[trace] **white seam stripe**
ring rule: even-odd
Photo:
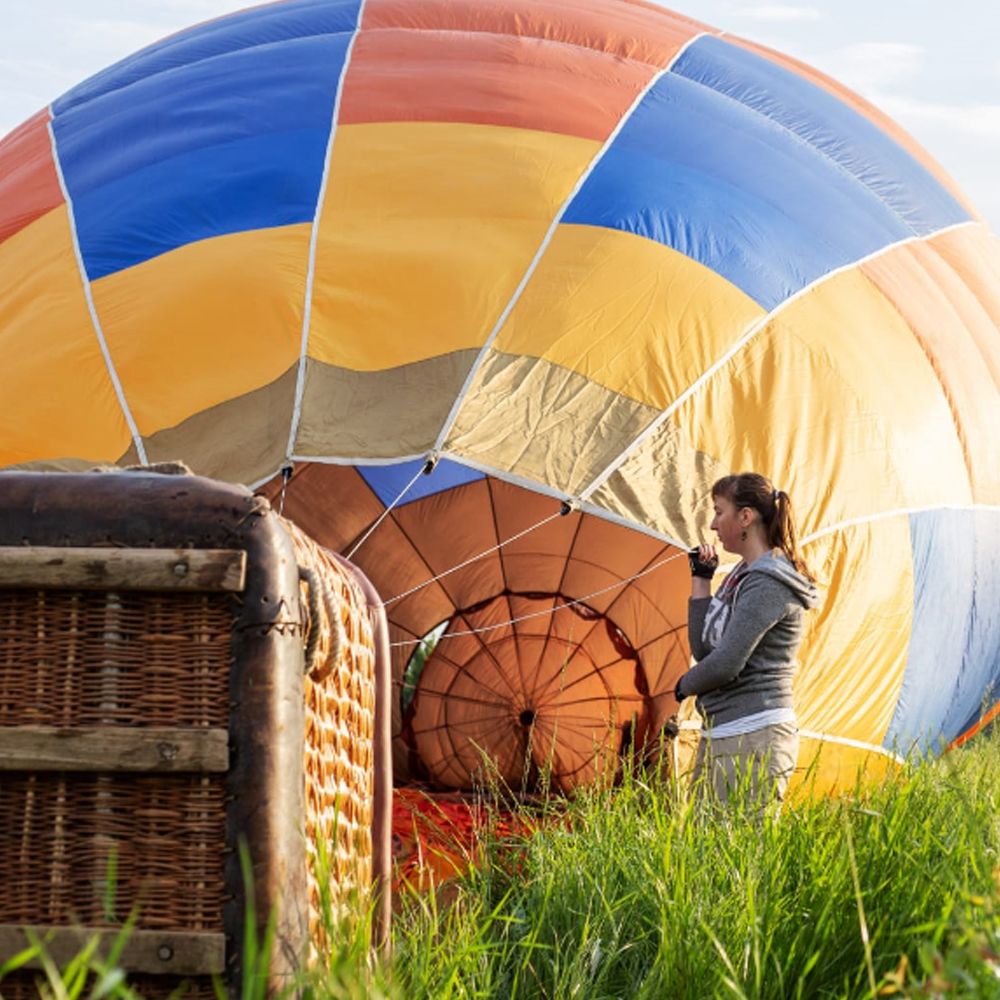
[[[845,737],[836,736],[822,732],[800,729],[799,736],[824,742],[828,742],[852,747],[880,754],[889,758],[899,764],[907,763],[904,758],[884,747]]]
[[[129,407],[124,391],[110,353],[93,299],[90,281],[86,271],[79,242],[72,199],[67,188],[60,160],[53,126],[54,115],[50,104],[47,126],[53,162],[66,208],[73,249],[89,314],[112,385],[134,444],[139,462],[146,466],[148,462],[142,438]]]
[[[337,130],[343,91],[355,43],[361,30],[367,0],[360,0],[356,26],[347,47],[335,95],[321,181],[312,222],[304,298],[299,360],[293,408],[286,451],[287,457],[292,455],[300,421],[304,392],[304,382],[307,352],[310,329],[319,225],[326,194],[333,148]]]
[[[902,246],[919,242],[924,242],[957,228],[984,225],[974,221],[967,221],[948,226],[924,236],[910,236],[825,273],[784,300],[753,324],[747,332],[738,340],[644,429],[579,495],[581,500],[585,500],[604,484],[632,453],[654,434],[667,419],[744,347],[772,322],[774,318],[799,299],[827,281],[842,273],[862,266],[866,263]]]
[[[552,220],[544,237],[522,278],[494,325],[471,367],[439,432],[433,450],[440,451],[453,427],[459,412],[484,361],[487,353],[502,329],[540,263],[555,233],[570,205],[611,147],[618,136],[647,95],[659,81],[666,75],[683,52],[695,41],[707,33],[703,32],[690,39],[681,47],[667,66],[656,72],[636,97],[579,177]]]
[[[938,504],[932,505],[902,508],[851,518],[817,530],[804,537],[799,544],[805,545],[831,534],[859,525],[897,517],[945,510],[968,511],[988,511],[1000,513],[1000,506],[981,504]]]

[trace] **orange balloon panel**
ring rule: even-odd
[[[314,463],[298,466],[287,485],[277,477],[261,491],[321,543],[351,556],[384,597],[392,636],[394,765],[399,776],[427,771],[444,786],[468,787],[481,764],[481,748],[488,744],[504,782],[521,784],[529,729],[533,766],[551,769],[558,783],[568,787],[592,779],[603,766],[613,766],[629,725],[644,731],[660,725],[676,707],[671,689],[687,666],[686,611],[687,561],[679,551],[654,538],[580,512],[564,512],[557,500],[442,460],[428,477],[421,474],[421,461],[395,466],[347,467]],[[413,678],[403,685],[408,662],[423,638],[443,624],[448,636],[440,641],[424,668],[407,726],[403,711]],[[525,710],[534,713],[527,729],[518,721]]]
[[[615,773],[619,753],[648,721],[647,684],[635,650],[617,627],[605,617],[582,604],[569,607],[557,596],[503,595],[477,609],[456,614],[420,674],[406,734],[435,783],[459,788],[497,780],[510,789],[534,788],[549,777],[563,791]],[[499,627],[490,627],[497,616],[503,620]]]

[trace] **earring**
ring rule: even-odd
[[[741,533],[741,540],[746,542],[747,538],[747,532],[748,531],[744,530]]]

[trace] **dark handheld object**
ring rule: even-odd
[[[695,547],[688,551],[689,560],[692,576],[710,580],[714,577],[715,572],[719,564],[718,556],[714,557],[708,562],[703,562],[699,557],[699,548]]]

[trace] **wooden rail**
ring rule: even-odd
[[[118,961],[119,966],[127,972],[190,975],[222,974],[225,970],[225,934],[209,932],[166,932],[133,930],[128,935]],[[60,967],[72,960],[95,938],[99,940],[98,953],[105,956],[120,931],[112,929],[80,927],[71,928],[46,926],[30,928],[30,934],[23,925],[0,924],[0,955],[10,958],[33,946],[32,937],[40,944],[45,956]],[[40,952],[22,967],[30,969],[44,968]]]
[[[163,549],[35,546],[0,546],[0,588],[112,590],[133,591],[175,591],[240,592],[245,588],[246,566],[246,551],[219,549]]]
[[[0,727],[0,771],[147,772],[183,772],[222,773],[229,767],[228,732],[224,729],[104,726],[90,727],[32,726]]]

